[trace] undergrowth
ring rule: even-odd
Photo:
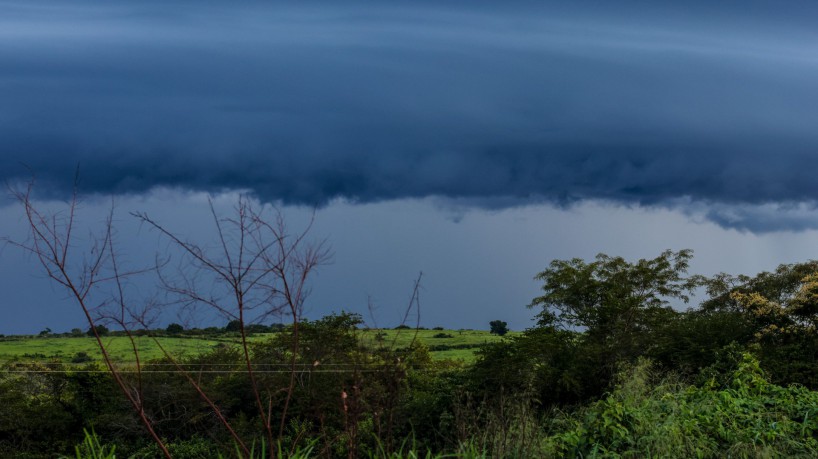
[[[530,400],[512,399],[492,409],[485,407],[463,409],[458,416],[465,435],[452,451],[438,452],[424,450],[411,440],[404,441],[395,451],[388,451],[382,445],[366,455],[371,459],[515,458],[532,457],[631,458],[728,458],[818,457],[818,393],[797,385],[782,387],[768,382],[755,357],[744,354],[735,372],[721,385],[714,379],[702,385],[685,384],[667,375],[660,378],[648,360],[642,360],[620,373],[615,388],[602,399],[572,412],[559,412],[545,419],[537,419],[530,407]],[[102,445],[93,430],[76,449],[76,459],[115,459],[114,447]],[[318,456],[312,445],[289,451],[278,447],[276,457],[299,459]],[[269,452],[263,442],[254,446],[246,459],[267,457]],[[174,457],[205,457],[178,450]],[[238,451],[232,456],[245,458]]]
[[[654,384],[654,376],[650,363],[644,360],[620,375],[618,385],[608,396],[578,412],[561,416],[553,420],[552,428],[556,433],[544,439],[544,456],[593,458],[660,457],[698,458],[715,457],[757,458],[764,457],[818,457],[818,423],[816,419],[818,408],[818,393],[799,386],[779,387],[766,380],[757,360],[746,353],[727,387],[719,387],[712,381],[700,387],[684,385],[669,378]]]

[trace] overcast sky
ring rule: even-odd
[[[12,184],[36,174],[41,199],[65,199],[78,164],[88,225],[99,224],[111,195],[116,196],[123,250],[139,260],[156,249],[156,235],[139,229],[127,214],[135,209],[156,214],[181,233],[206,235],[208,192],[227,210],[239,191],[281,206],[296,224],[317,206],[315,236],[328,238],[336,255],[319,273],[308,309],[313,318],[338,308],[366,312],[367,297],[379,306],[376,321],[393,326],[419,272],[424,271],[422,323],[428,326],[485,328],[489,320],[504,319],[517,329],[527,326],[532,313],[524,307],[538,291],[532,277],[554,258],[589,257],[601,252],[635,258],[657,256],[664,248],[696,250],[693,269],[706,275],[721,271],[749,273],[817,256],[818,134],[818,6],[811,2],[548,2],[206,2],[0,2],[0,179]],[[43,279],[33,262],[7,246],[0,253],[1,333],[67,329],[82,324],[77,309]],[[19,207],[0,200],[0,235],[23,236]]]

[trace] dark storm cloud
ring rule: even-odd
[[[0,174],[7,181],[28,176],[22,162],[58,191],[66,187],[79,163],[84,190],[120,193],[141,192],[160,185],[206,190],[251,189],[263,198],[293,203],[322,203],[337,197],[366,201],[436,195],[480,203],[570,202],[599,198],[625,204],[674,205],[680,201],[713,205],[704,216],[721,225],[758,231],[816,226],[802,217],[780,218],[768,209],[818,200],[818,55],[818,36],[813,30],[818,14],[808,3],[779,4],[751,2],[659,7],[654,4],[519,4],[510,8],[477,3],[224,3],[86,3],[2,2],[0,6]]]

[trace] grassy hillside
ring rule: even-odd
[[[411,329],[391,330],[378,330],[372,329],[360,331],[361,341],[369,345],[401,348],[409,346],[413,339],[423,343],[430,348],[434,359],[453,359],[468,362],[473,360],[475,350],[484,343],[498,341],[503,338],[481,330],[416,330]],[[101,357],[95,339],[90,337],[40,336],[8,336],[0,339],[0,363],[15,360],[71,362],[79,353],[85,353],[95,360]],[[195,355],[226,343],[237,344],[239,339],[234,333],[208,337],[192,336],[161,337],[157,338],[160,344],[175,356],[186,356]],[[114,360],[120,362],[133,362],[133,352],[127,337],[117,336],[103,338]],[[137,345],[142,359],[150,359],[162,357],[162,353],[151,337],[137,337]],[[273,334],[256,334],[250,337],[252,341],[260,341],[269,338]],[[508,336],[516,335],[512,331]]]
[[[26,360],[55,360],[63,362],[68,362],[82,351],[97,360],[101,355],[95,339],[90,337],[45,337],[15,336],[3,338],[0,342],[0,362],[17,359]],[[193,337],[159,337],[158,342],[174,355],[181,356],[201,353],[219,344],[222,340]],[[129,340],[125,337],[116,336],[103,338],[112,357],[115,361],[126,362],[133,361],[133,352]],[[142,358],[149,359],[161,357],[161,351],[150,337],[139,337],[136,342]]]
[[[502,340],[503,338],[483,330],[424,330],[402,329],[396,330],[390,329],[388,330],[367,330],[362,332],[361,339],[369,345],[382,345],[388,347],[401,348],[409,346],[412,340],[417,340],[430,348],[433,358],[438,359],[457,359],[469,362],[473,360],[475,351],[483,344]],[[511,332],[506,337],[514,336],[519,333]]]

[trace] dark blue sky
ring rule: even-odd
[[[12,182],[36,174],[43,197],[63,197],[79,164],[84,192],[127,196],[151,208],[150,191],[160,186],[184,193],[247,190],[264,201],[323,206],[331,214],[340,199],[380,212],[391,203],[424,202],[446,215],[481,212],[491,215],[556,206],[564,212],[593,201],[627,212],[651,209],[758,235],[815,229],[818,161],[818,6],[810,2],[521,2],[510,5],[493,2],[76,2],[2,1],[0,15],[0,179]],[[14,234],[16,222],[3,223]]]
[[[86,191],[140,193],[160,184],[208,191],[248,187],[265,199],[316,205],[340,196],[363,202],[434,195],[509,202],[539,200],[563,203],[590,198],[647,204],[667,203],[678,197],[729,204],[813,201],[818,191],[812,172],[818,165],[818,90],[816,8],[807,3],[728,3],[704,2],[662,7],[649,2],[624,2],[615,7],[594,3],[529,2],[510,6],[461,2],[319,3],[137,2],[89,3],[3,2],[0,23],[0,174],[7,179],[27,174],[20,161],[57,186],[70,182],[68,171],[81,163]],[[763,230],[770,222],[748,221],[740,224]]]

